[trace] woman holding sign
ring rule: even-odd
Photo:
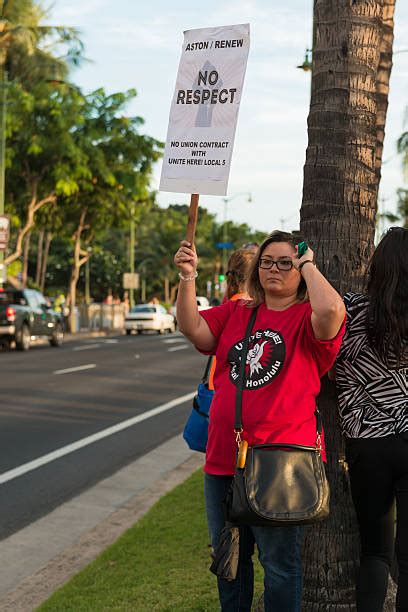
[[[292,234],[276,231],[265,240],[254,257],[248,284],[248,292],[252,299],[226,303],[198,313],[196,301],[195,280],[197,276],[197,257],[194,246],[183,240],[175,256],[175,263],[179,269],[180,283],[177,302],[177,318],[180,330],[202,353],[217,355],[217,365],[214,378],[215,394],[212,405],[205,468],[205,492],[207,515],[212,545],[216,550],[225,521],[222,505],[235,471],[236,455],[236,439],[234,424],[237,377],[243,341],[254,306],[257,310],[246,358],[247,367],[242,405],[243,434],[250,445],[279,442],[314,445],[316,438],[315,400],[320,388],[320,378],[332,365],[339,350],[344,330],[345,309],[341,298],[313,264],[313,253],[309,247],[301,257]],[[237,576],[232,582],[218,577],[219,598],[223,611],[250,611],[253,597],[253,571],[252,556],[256,542],[264,572],[264,603],[266,612],[300,612],[302,593],[301,548],[302,526],[240,527],[240,549]]]

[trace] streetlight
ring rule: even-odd
[[[6,115],[7,93],[8,82],[7,79],[7,72],[3,70],[2,78],[0,78],[0,216],[4,216],[5,185],[5,158],[6,136]],[[4,273],[4,252],[1,248],[0,253],[0,287],[3,285],[3,279],[7,277]]]
[[[130,233],[129,256],[129,266],[130,272],[133,276],[135,269],[135,222],[134,218],[135,210],[135,204],[136,203],[132,202],[131,210]],[[132,286],[129,290],[129,303],[131,309],[134,305],[134,289]]]
[[[228,238],[227,215],[227,211],[228,203],[240,196],[247,196],[247,201],[248,203],[252,202],[252,196],[250,192],[240,192],[229,197],[222,198],[224,205],[224,211],[223,234],[223,238],[222,261],[222,271],[225,276],[227,269],[227,252],[230,247],[228,245]]]

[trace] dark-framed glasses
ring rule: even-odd
[[[260,258],[259,263],[259,267],[267,270],[272,269],[274,263],[279,271],[288,271],[293,268],[293,264],[292,260],[288,259],[284,259],[275,261],[270,258]]]

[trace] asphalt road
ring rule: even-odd
[[[0,406],[0,540],[20,529],[180,432],[191,407],[191,400],[179,400],[185,395],[194,391],[205,364],[205,358],[198,353],[177,333],[163,336],[149,335],[84,339],[67,343],[59,349],[44,345],[34,346],[26,353],[6,351],[0,353],[1,401]],[[140,421],[108,435],[66,454],[66,447],[130,419]],[[43,465],[27,471],[26,465],[55,451],[58,458],[51,461],[45,457]],[[150,411],[173,400],[175,405],[141,420]]]

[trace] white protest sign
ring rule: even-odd
[[[183,193],[217,195],[226,195],[237,120],[249,49],[249,24],[242,24],[220,27],[190,30],[184,32],[184,39],[174,95],[171,106],[168,130],[161,176],[160,190]]]

